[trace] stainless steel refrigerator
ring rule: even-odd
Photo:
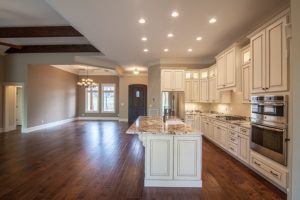
[[[184,120],[185,116],[185,103],[184,92],[162,92],[161,111],[162,113],[160,114],[164,115],[166,114],[170,116],[175,116],[183,120]]]

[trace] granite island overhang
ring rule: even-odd
[[[137,134],[145,147],[145,172],[144,187],[202,187],[202,133],[199,131],[192,128],[176,118],[171,118],[164,123],[162,117],[158,117],[140,116],[129,128],[126,132],[128,134]]]

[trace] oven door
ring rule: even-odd
[[[284,111],[285,107],[283,103],[273,103],[271,104],[264,104],[263,107],[263,113],[264,115],[268,115],[280,117],[284,117]]]
[[[263,114],[264,106],[258,103],[254,103],[256,104],[252,104],[251,107],[251,112],[255,114]]]
[[[287,165],[287,130],[285,129],[281,129],[264,126],[255,124],[252,124],[251,135],[251,149],[277,162],[283,165]]]

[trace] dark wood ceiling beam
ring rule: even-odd
[[[24,38],[43,37],[79,37],[83,36],[83,35],[71,26],[50,26],[46,27],[4,27],[0,28],[0,38]]]
[[[23,48],[19,49],[11,48],[6,51],[5,53],[9,54],[24,53],[62,53],[81,52],[97,52],[103,55],[103,53],[97,49],[92,45],[88,44],[84,44],[80,45],[26,45],[21,47]]]

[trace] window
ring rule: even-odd
[[[97,86],[88,88],[85,89],[86,93],[86,102],[85,100],[86,113],[95,113],[99,112],[99,86]]]
[[[102,112],[107,113],[114,113],[115,111],[115,84],[102,84]]]

